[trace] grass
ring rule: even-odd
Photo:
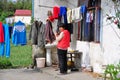
[[[11,55],[10,60],[13,66],[16,67],[16,66],[21,67],[25,67],[31,64],[32,62],[32,60],[31,53],[32,55],[31,50],[31,46],[27,45],[23,46],[17,46],[17,47],[12,45],[11,48]]]
[[[6,58],[4,55],[4,57],[0,57],[0,61],[5,61],[5,59],[7,63],[7,61],[11,62],[12,66],[12,68],[25,67],[29,66],[32,62],[32,48],[30,44],[29,46],[30,41],[28,41],[27,45],[21,46],[22,45],[14,46],[11,42],[11,48],[10,46],[11,53],[10,58]],[[29,28],[27,28],[27,33],[29,30]],[[27,35],[28,37],[28,32]]]
[[[32,63],[32,59],[31,54],[32,56],[31,50],[31,46],[29,45],[22,46],[18,45],[20,46],[15,46],[11,44],[11,53],[10,58],[2,57],[1,56],[0,60],[5,60],[5,59],[10,61],[12,64],[13,69],[14,68],[19,67],[24,67],[28,66]]]

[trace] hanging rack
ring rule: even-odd
[[[95,6],[97,7],[89,7],[86,9],[91,10],[96,9],[96,8],[100,9],[102,8]]]

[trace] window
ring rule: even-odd
[[[77,33],[78,31],[77,36],[78,36],[77,39],[80,40],[85,41],[89,41],[100,42],[100,23],[101,11],[100,7],[101,3],[101,0],[80,0],[79,4],[78,2],[79,6],[86,5],[86,7],[87,11],[84,13],[82,13],[83,18],[82,21],[78,22],[78,30]]]

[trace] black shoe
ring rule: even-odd
[[[71,71],[78,71],[80,70],[76,68],[72,68]]]

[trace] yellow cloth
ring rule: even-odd
[[[68,23],[72,23],[72,10],[68,10],[67,13],[67,19]]]

